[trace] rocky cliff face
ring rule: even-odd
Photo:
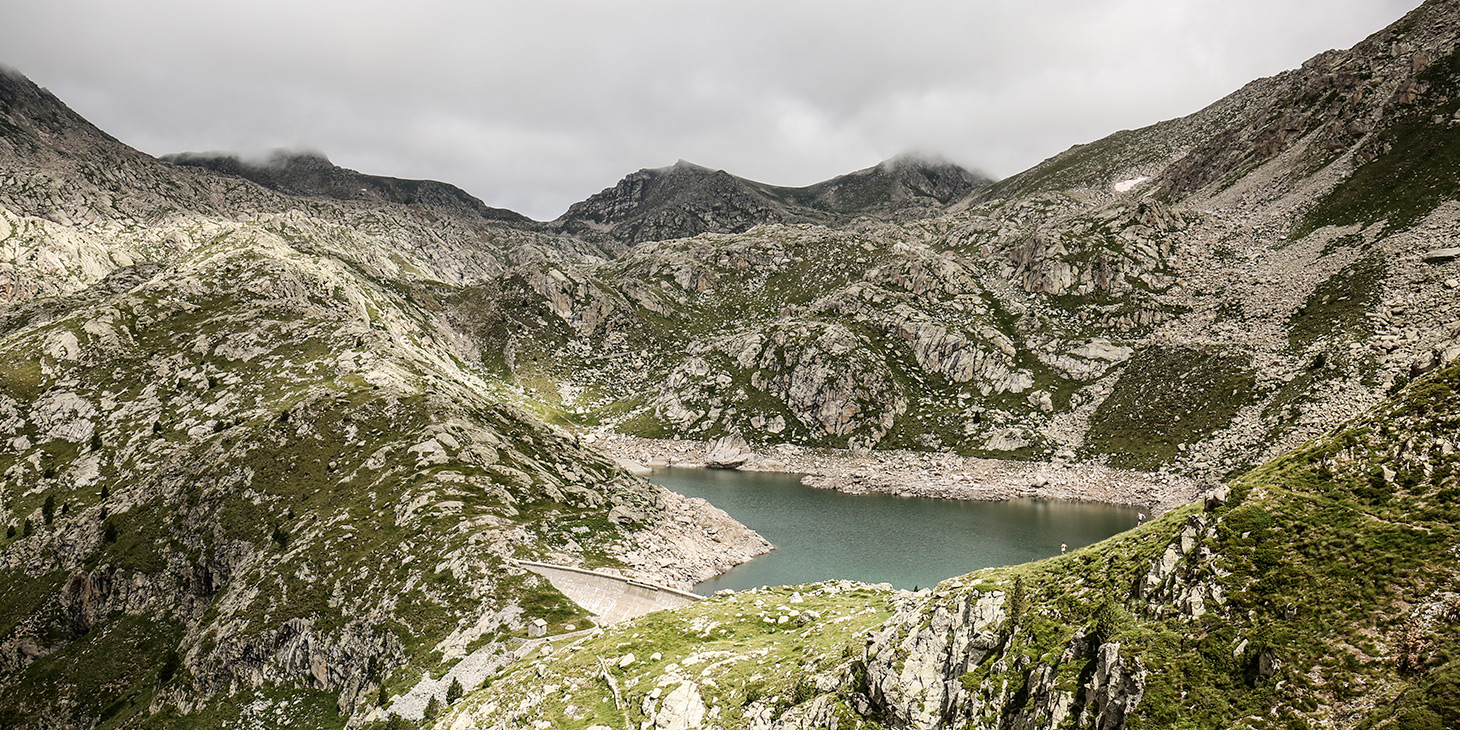
[[[379,284],[336,258],[305,253],[265,227],[240,225],[120,293],[84,293],[64,312],[41,311],[11,320],[3,339],[1,391],[5,523],[13,532],[0,559],[6,578],[7,635],[0,643],[8,717],[43,718],[47,726],[88,726],[99,719],[160,711],[190,715],[246,688],[285,703],[301,697],[336,697],[332,717],[349,718],[377,705],[377,689],[427,663],[507,641],[533,613],[572,622],[577,610],[508,562],[518,555],[646,568],[638,574],[659,579],[663,539],[715,553],[694,511],[670,510],[674,500],[513,407],[431,341],[446,335],[413,292]],[[93,676],[79,656],[91,651],[130,657],[126,670]],[[725,566],[707,563],[674,580],[702,578]],[[155,667],[166,656],[176,656],[164,679]],[[724,525],[715,525],[716,540],[735,540]],[[26,692],[48,682],[57,694]]]
[[[777,213],[753,231],[640,243],[628,254],[607,262],[530,261],[497,279],[490,294],[530,303],[518,315],[498,309],[495,330],[480,335],[485,353],[516,378],[567,417],[609,422],[633,434],[713,438],[737,433],[752,441],[868,448],[944,449],[985,456],[1109,460],[1117,466],[1180,471],[1202,479],[1220,479],[1309,439],[1378,402],[1392,388],[1457,354],[1457,271],[1433,251],[1447,247],[1459,211],[1448,169],[1453,115],[1455,6],[1436,1],[1348,51],[1324,54],[1295,72],[1257,81],[1197,114],[1075,148],[1023,174],[977,190],[957,211],[911,223],[863,222],[835,230]],[[793,200],[809,211],[860,178],[885,180],[903,174],[892,164],[803,190]],[[727,177],[683,166],[634,179],[634,191],[683,173],[751,189]],[[646,195],[625,190],[610,197],[636,212]]]

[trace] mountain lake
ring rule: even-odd
[[[987,567],[1017,564],[1060,554],[1061,542],[1072,550],[1101,540],[1138,525],[1138,508],[1091,502],[1024,499],[988,502],[845,493],[802,485],[799,474],[687,468],[658,468],[650,480],[685,496],[704,498],[767,538],[776,548],[694,588],[704,596],[723,589],[741,589],[839,579],[891,584],[904,590],[932,586],[940,581]]]

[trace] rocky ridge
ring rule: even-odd
[[[624,178],[614,186],[570,207],[553,225],[570,234],[602,234],[628,244],[685,237],[703,233],[741,233],[761,224],[786,223],[844,224],[861,215],[909,220],[938,214],[992,181],[954,164],[907,154],[875,166],[802,188],[777,187],[740,178],[721,170],[712,170],[681,160],[671,167],[641,170]]]
[[[247,179],[274,190],[291,195],[389,203],[441,211],[448,215],[525,225],[533,223],[528,218],[509,210],[489,207],[456,186],[429,180],[408,180],[364,174],[334,165],[323,153],[275,151],[262,161],[245,160],[236,155],[216,153],[183,153],[164,156],[161,160],[180,165],[204,168],[223,174]]]
[[[1430,254],[1454,243],[1460,212],[1448,174],[1455,102],[1455,7],[1433,1],[1352,49],[1323,54],[1299,70],[1255,82],[1196,114],[1079,147],[977,193],[944,215],[896,224],[868,219],[837,229],[784,221],[737,233],[638,243],[621,258],[584,265],[531,260],[464,297],[510,298],[519,309],[497,312],[489,330],[463,311],[487,358],[563,417],[643,436],[709,439],[738,434],[752,443],[955,452],[979,457],[1097,461],[1118,467],[1168,471],[1211,484],[1316,436],[1376,403],[1399,384],[1460,354],[1455,261]],[[1395,184],[1403,191],[1389,196],[1363,192]]]
[[[579,227],[544,229],[491,219],[441,187],[425,199],[379,178],[377,196],[330,195],[332,180],[360,181],[309,159],[270,184],[152,159],[107,136],[13,72],[0,73],[0,427],[4,439],[0,608],[0,717],[6,724],[337,727],[377,718],[450,664],[498,667],[529,615],[562,632],[586,618],[555,591],[508,567],[519,554],[684,582],[762,547],[751,533],[637,480],[548,420],[639,434],[883,452],[898,449],[959,455],[892,457],[914,477],[990,455],[1149,470],[1152,483],[1210,486],[1280,453],[1204,506],[1187,506],[1112,542],[1055,561],[985,572],[915,596],[844,584],[746,594],[579,640],[565,655],[517,665],[442,721],[459,727],[565,723],[747,726],[1240,726],[1437,727],[1454,723],[1454,401],[1458,282],[1456,239],[1456,2],[1432,1],[1362,44],[1249,86],[1195,115],[1085,145],[951,205],[966,177],[886,166],[838,184],[788,191],[680,165],[681,189],[648,175],[582,209]],[[857,466],[831,477],[853,488],[890,479]]]
[[[477,657],[490,666],[516,646],[529,618],[544,618],[556,629],[590,619],[545,582],[510,562],[520,556],[615,568],[629,576],[687,586],[764,549],[764,540],[716,511],[650,485],[522,409],[516,390],[471,366],[476,351],[443,317],[442,296],[544,246],[556,257],[601,250],[467,217],[442,217],[405,205],[286,196],[244,180],[157,162],[99,133],[45,92],[7,71],[0,80],[0,231],[8,305],[0,314],[0,522],[7,531],[0,554],[0,725],[57,728],[115,725],[336,727],[365,720],[435,667]]]

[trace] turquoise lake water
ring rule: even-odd
[[[1090,502],[1021,499],[1001,502],[981,502],[850,494],[803,486],[797,474],[680,468],[657,468],[650,480],[680,494],[708,500],[771,541],[777,549],[696,587],[696,591],[707,595],[715,591],[839,579],[891,584],[899,588],[930,587],[942,580],[982,568],[1026,562],[1059,554],[1062,541],[1072,549],[1090,544],[1136,526],[1138,509]]]

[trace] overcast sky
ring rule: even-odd
[[[635,169],[668,165],[681,158],[775,185],[806,185],[911,150],[935,153],[998,177],[1014,174],[1076,143],[1195,111],[1258,77],[1277,73],[1329,48],[1346,48],[1418,6],[1418,0],[822,0],[527,0],[512,2],[333,0],[0,0],[0,62],[24,72],[107,132],[148,153],[219,150],[257,154],[278,147],[320,149],[338,164],[374,174],[437,179],[457,184],[489,203],[547,220]]]

